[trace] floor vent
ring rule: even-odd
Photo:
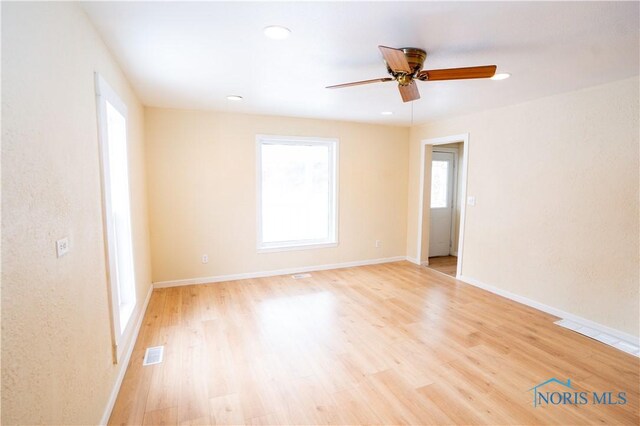
[[[638,357],[640,357],[640,347],[629,342],[625,341],[606,333],[603,333],[597,330],[563,318],[562,320],[556,321],[555,324],[576,332],[613,347]]]
[[[159,346],[155,347],[150,347],[146,349],[145,356],[143,362],[143,366],[158,364],[162,362],[163,360],[164,346]]]
[[[302,273],[300,274],[295,274],[291,276],[294,279],[300,279],[307,278],[311,277],[311,274],[307,273]]]

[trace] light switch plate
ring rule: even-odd
[[[470,206],[475,206],[476,202],[476,200],[475,196],[468,196],[467,199],[467,204]]]
[[[57,257],[59,258],[63,256],[68,253],[69,249],[69,244],[68,237],[65,237],[61,239],[56,241],[56,249]]]

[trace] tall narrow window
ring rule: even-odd
[[[337,245],[336,224],[336,210],[337,140],[287,137],[257,136],[258,178],[258,250],[310,248]]]
[[[433,160],[432,163],[431,204],[431,208],[444,208],[448,207],[449,177],[449,169],[450,161],[445,161]]]
[[[135,279],[131,227],[130,198],[129,185],[127,131],[127,110],[125,105],[102,77],[96,74],[96,86],[98,101],[98,117],[101,152],[105,234],[108,248],[107,252],[110,283],[114,340],[120,354],[120,340],[130,324],[136,301],[135,286]]]

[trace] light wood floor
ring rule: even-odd
[[[296,280],[286,276],[155,290],[111,418],[110,424],[524,424],[639,424],[639,359],[553,324],[556,318],[465,284],[428,269],[400,262],[396,263],[312,273],[312,278]],[[627,405],[533,406],[530,388],[552,377],[570,382],[579,391],[626,391]],[[166,345],[165,361],[160,365],[141,367],[145,347],[157,345]]]
[[[440,256],[438,257],[429,257],[429,263],[428,268],[441,272],[450,276],[455,277],[457,272],[457,256]]]

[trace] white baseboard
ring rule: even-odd
[[[410,262],[417,265],[420,265],[420,263],[418,259],[417,258],[409,257],[407,256],[405,259]]]
[[[308,272],[371,265],[406,260],[406,256],[396,256],[396,257],[372,259],[360,261],[346,262],[342,263],[290,268],[285,269],[245,273],[194,278],[170,281],[153,282],[154,288],[161,288],[220,282],[265,277],[294,274]]]
[[[455,278],[466,283],[485,290],[539,310],[561,318],[570,320],[577,323],[616,337],[621,340],[638,346],[640,343],[640,338],[627,333],[595,322],[579,316],[525,297],[510,292],[488,284],[467,276],[460,275]]]
[[[153,290],[154,286],[150,284],[148,292],[137,319],[134,330],[126,348],[120,361],[117,365],[118,372],[116,380],[110,395],[101,420],[99,425],[107,425],[117,398],[121,386],[139,333],[147,307],[149,303]]]

